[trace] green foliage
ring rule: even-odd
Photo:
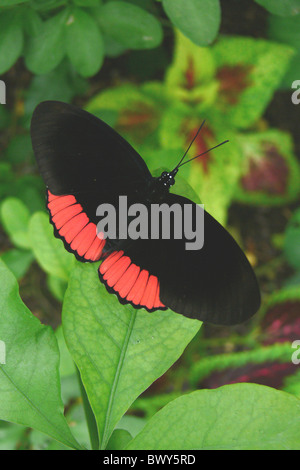
[[[151,14],[136,6],[129,3],[118,1],[114,1],[106,4],[99,11],[99,22],[105,34],[106,34],[116,41],[131,49],[146,49],[156,47],[161,43],[163,35],[161,25]]]
[[[284,17],[274,16],[270,15],[268,22],[268,34],[271,39],[280,42],[287,44],[294,48],[296,50],[296,54],[293,58],[281,84],[283,88],[290,89],[293,81],[299,79],[300,69],[300,13],[296,17]]]
[[[66,46],[67,54],[73,66],[82,76],[87,77],[94,75],[100,68],[103,62],[104,54],[104,46],[102,37],[95,20],[86,12],[78,8],[71,10],[69,18],[66,24]]]
[[[69,349],[78,367],[97,422],[100,439],[101,448],[105,448],[115,426],[137,396],[141,393],[156,379],[164,373],[181,354],[201,325],[198,321],[186,319],[170,312],[148,314],[150,313],[138,311],[129,306],[123,307],[116,298],[108,294],[104,286],[100,286],[94,281],[97,276],[94,266],[83,266],[79,265],[72,275],[63,306],[63,322],[64,332]]]
[[[299,165],[293,153],[292,143],[288,136],[276,130],[254,133],[252,138],[259,143],[254,154],[259,161],[259,167],[268,157],[268,145],[275,149],[283,160],[288,175],[286,181],[278,183],[279,189],[277,194],[273,185],[270,194],[268,184],[256,191],[242,191],[241,178],[245,177],[251,163],[252,151],[249,153],[251,138],[248,133],[243,138],[243,133],[257,122],[270,101],[275,89],[280,83],[294,51],[286,46],[251,38],[223,37],[210,49],[198,47],[180,33],[176,33],[176,42],[173,61],[167,71],[164,83],[151,82],[142,84],[139,88],[129,84],[106,90],[93,98],[86,108],[100,117],[104,111],[114,113],[113,125],[137,147],[150,166],[170,168],[185,150],[204,118],[208,119],[207,124],[194,146],[197,155],[220,142],[229,139],[229,144],[183,168],[182,173],[206,207],[220,222],[225,223],[228,208],[234,197],[245,202],[255,202],[273,205],[284,203],[295,198],[298,193]]]
[[[265,8],[271,13],[275,15],[284,16],[298,15],[300,12],[300,1],[298,0],[255,0],[256,2]]]
[[[52,329],[41,325],[39,321],[32,315],[19,298],[17,281],[0,260],[0,279],[2,292],[0,302],[0,324],[1,338],[6,344],[6,363],[0,366],[0,391],[1,395],[0,408],[0,418],[7,421],[11,421],[38,429],[74,449],[79,447],[72,435],[63,416],[63,408],[60,396],[60,386],[58,374],[59,358],[58,348]]]
[[[275,129],[261,132],[254,134],[249,133],[239,136],[239,142],[246,158],[241,169],[241,178],[239,186],[235,194],[236,200],[250,204],[281,205],[290,200],[294,200],[299,195],[300,187],[299,189],[300,168],[294,154],[293,142],[289,134]]]
[[[15,62],[21,54],[23,45],[23,35],[21,27],[21,20],[19,16],[16,12],[12,11],[4,11],[0,16],[0,72],[1,74],[7,71]]]
[[[22,248],[29,248],[30,244],[28,236],[28,225],[30,217],[29,211],[23,202],[18,199],[14,198],[8,198],[1,204],[1,219],[4,227],[10,237],[12,241],[17,247]]]
[[[269,127],[263,115],[279,85],[290,89],[292,81],[299,78],[299,0],[256,0],[269,11],[268,32],[270,40],[218,35],[221,15],[219,0],[144,0],[0,0],[0,70],[7,85],[7,105],[0,105],[1,152],[0,171],[0,284],[0,357],[3,363],[3,341],[5,345],[5,362],[0,367],[0,449],[62,450],[87,448],[112,450],[131,449],[300,449],[298,430],[299,416],[300,376],[296,365],[291,363],[293,339],[300,338],[299,308],[300,296],[299,211],[283,206],[299,199],[299,168],[293,138],[285,131]],[[155,177],[178,162],[204,118],[207,122],[189,154],[190,158],[229,138],[229,143],[181,168],[173,191],[200,203],[220,221],[225,223],[233,202],[238,202],[229,218],[234,236],[243,244],[262,281],[263,307],[253,321],[233,329],[208,327],[197,322],[168,311],[151,313],[123,305],[99,283],[96,264],[79,264],[55,236],[45,209],[45,187],[37,173],[31,146],[29,129],[32,113],[37,103],[47,99],[73,101],[101,118],[124,135],[141,154]],[[285,232],[275,233],[265,206],[270,206],[287,224]],[[262,231],[259,237],[243,227],[244,218],[235,224],[234,216],[236,208],[242,211],[253,231]],[[19,282],[22,297],[33,313],[20,300],[16,278]],[[225,383],[247,381],[255,383],[221,386]],[[63,325],[59,325],[61,303],[63,307]],[[255,382],[268,383],[270,387],[258,386]],[[289,128],[289,123],[284,119],[282,129]],[[42,325],[36,316],[52,327]]]
[[[47,215],[37,211],[31,218],[29,224],[29,236],[31,247],[37,260],[46,272],[63,280],[68,280],[70,272],[74,264],[74,257],[65,250],[62,242],[54,237],[52,227],[49,223],[49,219]]]
[[[196,44],[200,46],[204,46],[210,44],[215,38],[218,32],[221,19],[221,10],[219,0],[185,0],[184,9],[182,7],[182,2],[179,0],[162,0],[163,6],[168,16],[176,28],[177,28],[187,37]]]
[[[190,450],[194,449],[207,450],[219,449],[246,450],[299,449],[299,441],[297,435],[298,424],[300,415],[300,403],[298,399],[283,392],[276,391],[266,387],[248,384],[238,384],[222,387],[216,390],[202,390],[176,399],[169,404],[155,415],[136,438],[127,445],[127,450],[149,450],[153,449],[162,450],[174,450],[179,449]],[[283,416],[281,411],[283,407],[285,411]]]
[[[293,55],[293,50],[285,46],[262,40],[257,40],[250,38],[225,38],[214,46],[214,52],[216,63],[219,70],[219,76],[226,73],[226,68],[236,68],[236,79],[239,82],[231,87],[237,91],[235,96],[229,94],[228,89],[219,96],[220,111],[228,113],[228,118],[231,124],[240,128],[246,128],[253,124],[261,115],[270,101],[275,90],[279,85],[290,61]],[[226,74],[223,80],[224,86],[226,83]],[[230,108],[224,108],[230,104]]]
[[[64,37],[64,26],[67,20],[68,13],[66,10],[55,15],[44,22],[39,34],[32,35],[27,43],[25,51],[25,62],[29,70],[36,74],[45,74],[56,68],[63,58],[65,54]]]

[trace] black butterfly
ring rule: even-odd
[[[245,255],[231,236],[217,221],[206,212],[204,216],[204,247],[199,250],[185,250],[186,238],[121,240],[101,239],[96,236],[96,210],[100,203],[117,204],[120,195],[125,195],[131,203],[141,202],[149,207],[154,203],[178,204],[183,208],[184,204],[192,204],[194,210],[197,205],[184,197],[169,193],[170,186],[174,184],[176,175],[182,161],[170,172],[165,172],[158,178],[152,177],[143,159],[122,137],[106,124],[94,116],[71,105],[60,102],[47,101],[39,104],[34,112],[31,125],[32,142],[39,169],[47,188],[47,206],[54,229],[55,236],[63,240],[66,249],[74,254],[78,260],[85,262],[103,261],[99,268],[99,277],[109,291],[117,294],[121,303],[131,303],[137,308],[143,307],[150,311],[169,308],[187,317],[218,324],[236,324],[249,318],[258,310],[260,303],[260,293],[255,275]]]

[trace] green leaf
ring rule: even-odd
[[[23,36],[21,24],[19,15],[17,14],[15,10],[8,10],[10,11],[5,11],[0,14],[0,74],[4,73],[9,70],[19,57],[21,54],[23,46]]]
[[[60,385],[58,372],[59,362],[59,354],[56,340],[52,328],[44,326],[34,317],[21,300],[18,293],[18,285],[15,279],[4,263],[0,260],[0,278],[1,288],[0,311],[0,338],[5,343],[6,351],[5,364],[0,365],[0,419],[17,423],[37,429],[72,448],[80,447],[72,436],[63,414],[63,405],[60,394]]]
[[[201,103],[201,106],[210,106],[216,102],[218,91],[218,83],[215,77],[216,70],[214,57],[210,48],[204,47],[200,47],[193,43],[178,31],[176,31],[175,40],[175,46],[174,55],[172,63],[168,69],[166,75],[166,84],[168,93],[177,100],[191,103],[193,105],[196,103]]]
[[[104,285],[100,284],[95,265],[78,265],[71,275],[63,306],[63,327],[66,341],[72,356],[77,365],[97,422],[102,450],[105,447],[116,425],[135,399],[155,380],[163,374],[180,356],[187,345],[199,329],[200,323],[194,320],[189,320],[170,311],[149,313],[143,310],[138,311],[129,305],[125,306],[121,305],[116,297],[108,293]]]
[[[60,356],[60,364],[59,369],[60,373],[60,377],[69,377],[76,373],[76,371],[74,363],[70,354],[67,348],[64,337],[63,332],[62,326],[61,325],[56,329],[55,334],[59,348]],[[74,395],[72,395],[72,398],[74,398]],[[73,392],[74,394],[74,389]]]
[[[273,96],[275,90],[280,84],[294,53],[293,49],[285,45],[273,43],[269,41],[243,37],[244,38],[234,37],[228,38],[224,37],[213,46],[213,52],[217,67],[217,77],[219,84],[218,99],[216,103],[216,108],[222,117],[226,114],[227,123],[239,128],[246,128],[252,125],[262,114]]]
[[[43,22],[40,16],[34,9],[30,8],[24,8],[22,12],[23,20],[23,24],[24,30],[27,35],[32,36],[40,34],[43,26]]]
[[[300,15],[295,17],[288,17],[284,18],[276,16],[270,15],[268,19],[268,36],[276,41],[281,42],[288,44],[297,49],[300,50]]]
[[[174,25],[187,37],[196,44],[200,46],[205,46],[211,43],[217,35],[221,20],[221,10],[219,0],[185,0],[183,3],[182,0],[162,0],[163,6],[167,15]]]
[[[171,402],[155,415],[136,438],[132,440],[126,449],[135,450],[173,450],[177,449],[188,450],[300,450],[300,440],[298,431],[300,416],[300,400],[286,393],[263,386],[252,384],[237,384],[235,385],[228,385],[215,390],[207,390],[197,391],[179,398]]]
[[[113,431],[112,435],[109,440],[106,450],[119,450],[124,449],[127,444],[132,440],[132,437],[130,433],[126,430],[121,429],[117,429]]]
[[[26,250],[28,251],[17,249],[11,249],[2,254],[1,258],[12,272],[17,279],[19,279],[23,277],[29,268],[34,259],[32,251]]]
[[[155,17],[141,8],[132,4],[118,1],[114,1],[103,5],[99,11],[99,15],[98,20],[104,33],[111,37],[122,45],[132,49],[148,49],[156,47],[161,43],[163,37],[163,33],[161,25]]]
[[[134,437],[142,430],[146,423],[146,419],[136,416],[131,415],[127,414],[129,415],[124,415],[118,424],[117,424],[115,429],[122,429],[127,431]]]
[[[64,280],[68,280],[70,272],[73,267],[75,259],[73,255],[67,252],[61,240],[56,239],[53,233],[53,229],[46,214],[41,212],[36,212],[31,218],[29,222],[29,237],[32,249],[38,262],[45,271]]]
[[[66,49],[71,62],[79,74],[85,77],[91,76],[98,72],[103,62],[104,56],[104,46],[102,37],[96,22],[92,16],[80,8],[75,8],[72,11],[66,23]]]
[[[45,74],[56,68],[65,55],[64,32],[64,25],[69,11],[66,9],[47,20],[43,24],[40,33],[30,37],[27,45],[25,49],[25,61],[26,65],[30,71],[36,74]]]
[[[30,216],[29,211],[25,205],[22,201],[16,198],[8,198],[3,201],[1,208],[1,216],[3,225],[11,240],[17,247],[24,248],[30,248],[30,242],[28,236],[28,227]]]
[[[256,2],[265,8],[271,13],[275,15],[284,16],[298,15],[300,12],[300,0],[255,0]]]

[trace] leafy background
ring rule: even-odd
[[[300,368],[292,362],[292,342],[300,339],[300,211],[299,207],[300,107],[291,103],[292,83],[300,78],[300,0],[185,0],[183,9],[181,0],[0,0],[0,75],[6,86],[6,104],[0,104],[0,341],[5,341],[6,364],[0,364],[0,449],[191,449],[299,449],[300,398]],[[35,106],[44,99],[56,99],[77,104],[105,120],[127,138],[141,154],[154,174],[178,161],[204,118],[207,124],[191,151],[191,157],[228,138],[231,143],[182,168],[174,189],[203,204],[229,230],[243,248],[259,279],[263,302],[260,312],[246,324],[225,328],[188,320],[170,311],[151,314],[123,306],[99,284],[95,265],[79,265],[54,236],[45,210],[44,187],[35,167],[29,133],[30,119]]]

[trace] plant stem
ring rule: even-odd
[[[90,438],[91,446],[92,450],[99,450],[99,438],[96,420],[85,390],[78,368],[76,366],[76,370],[80,389],[86,419]]]

